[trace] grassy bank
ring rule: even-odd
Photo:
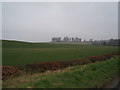
[[[2,51],[2,60],[3,65],[21,65],[31,63],[39,62],[56,61],[60,61],[71,60],[84,58],[89,56],[93,56],[101,54],[110,53],[116,51],[117,51],[117,47],[107,46],[100,46],[88,45],[72,44],[61,44],[45,43],[31,43],[15,41],[11,41],[3,40],[2,45],[3,46]]]
[[[90,88],[101,87],[105,84],[114,76],[118,74],[118,58],[116,57],[109,60],[104,61],[93,64],[90,64],[82,66],[76,66],[69,68],[68,68],[65,70],[59,70],[55,72],[52,72],[48,73],[48,72],[41,74],[36,74],[32,76],[24,75],[24,76],[3,81],[3,87],[14,88],[12,87],[19,88]],[[18,82],[16,84],[16,81],[20,81]]]

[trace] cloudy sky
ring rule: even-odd
[[[53,37],[66,37],[64,36],[73,37],[77,37],[88,40],[91,38],[95,40],[100,39],[98,40],[103,39],[118,38],[118,8],[117,3],[113,2],[101,2],[103,3],[97,2],[65,2],[44,2],[46,3],[40,2],[35,2],[37,3],[31,2],[16,2],[18,3],[12,2],[5,2],[3,3],[2,4],[2,39],[7,39],[18,40],[36,42],[44,42],[51,41],[52,36]]]

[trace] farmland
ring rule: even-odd
[[[43,43],[30,43],[26,42],[14,41],[3,40],[2,43],[2,58],[3,70],[2,75],[3,83],[3,87],[14,88],[12,87],[19,88],[45,88],[43,87],[50,88],[63,88],[61,87],[68,88],[68,87],[75,88],[97,88],[102,87],[112,79],[119,73],[118,68],[118,56],[117,58],[118,53],[116,53],[118,49],[118,47],[108,46],[99,46],[91,45],[71,44]],[[20,81],[17,84],[16,81]]]
[[[118,48],[117,47],[109,46],[100,46],[88,45],[72,44],[65,44],[43,43],[31,43],[25,42],[13,41],[3,40],[2,43],[2,64],[5,65],[15,65],[15,66],[38,62],[45,62],[60,61],[64,61],[80,59],[101,54],[111,53],[117,51]]]

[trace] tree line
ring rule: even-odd
[[[77,37],[64,37],[63,39],[60,37],[53,37],[52,40],[52,42],[78,42],[87,43],[93,45],[104,45],[115,46],[119,46],[120,44],[120,39],[115,39],[101,40],[95,40],[91,39],[88,41],[84,39],[83,41],[81,38]]]
[[[52,42],[81,42],[81,38],[75,37],[76,38],[72,37],[73,38],[68,37],[64,37],[63,39],[60,37],[54,37],[53,39],[52,37]]]
[[[120,46],[120,39],[111,39],[107,40],[96,40],[92,42],[92,45],[101,45],[114,46]]]

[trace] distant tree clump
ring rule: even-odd
[[[63,39],[60,37],[54,37],[52,38],[52,42],[81,42],[83,40],[81,38],[75,37],[77,38],[72,37],[72,38],[66,36],[66,37],[63,38]]]

